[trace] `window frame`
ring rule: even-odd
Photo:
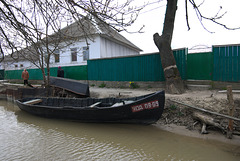
[[[60,63],[60,51],[58,49],[54,51],[54,55],[55,63]]]
[[[77,60],[77,48],[71,48],[71,60],[72,62],[76,62]]]

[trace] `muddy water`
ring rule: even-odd
[[[154,126],[127,125],[115,124],[91,124],[51,119],[36,117],[19,110],[17,106],[10,102],[0,101],[0,160],[15,160],[19,161],[34,160],[44,160],[48,161],[52,160],[56,161],[95,160],[160,160],[173,161],[177,160],[212,161],[240,161],[240,146],[227,145],[219,142],[209,141],[178,135],[164,131]]]

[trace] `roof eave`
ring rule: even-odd
[[[113,37],[111,37],[106,34],[99,34],[101,38],[102,37],[115,42],[122,45],[132,49],[138,52],[144,51],[138,47],[134,45],[130,44],[120,41],[117,39]]]

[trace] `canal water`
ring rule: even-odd
[[[16,105],[11,102],[0,100],[0,161],[74,161],[79,160],[83,161],[108,160],[131,160],[171,161],[240,161],[240,146],[235,146],[218,142],[199,139],[178,135],[164,131],[154,126],[115,124],[100,124],[73,122],[69,121],[43,118],[31,115],[20,110]]]

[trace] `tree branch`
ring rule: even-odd
[[[190,30],[190,27],[188,17],[188,12],[187,1],[189,0],[185,0],[185,7],[186,19],[188,30]]]
[[[195,1],[193,0],[189,0],[189,1],[192,5],[197,15],[200,22],[204,29],[211,33],[212,33],[214,32],[210,32],[204,25],[202,21],[202,19],[208,20],[214,23],[223,27],[228,30],[236,30],[240,29],[240,27],[229,27],[225,24],[222,23],[218,21],[217,20],[221,19],[227,12],[222,13],[224,14],[219,15],[220,12],[222,8],[221,6],[219,10],[214,17],[209,17],[202,15],[201,11],[199,10],[200,6],[205,2],[203,1],[200,5],[196,5]],[[186,8],[187,10],[187,7]]]

